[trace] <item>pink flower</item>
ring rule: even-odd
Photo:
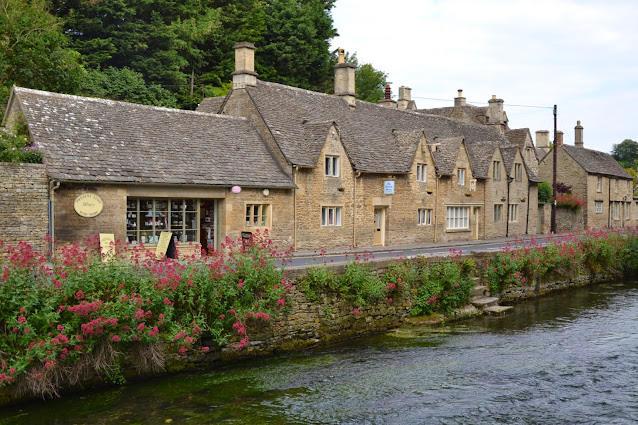
[[[85,298],[85,295],[82,290],[80,290],[76,292],[75,297],[77,300],[81,300],[81,299]]]
[[[120,342],[121,340],[121,339],[117,334],[113,336],[110,341],[113,342]]]
[[[359,315],[361,312],[361,310],[357,308],[354,309],[354,314],[357,315]]]

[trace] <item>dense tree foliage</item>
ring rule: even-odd
[[[617,161],[624,167],[631,168],[636,166],[636,162],[638,159],[638,142],[630,139],[626,139],[619,144],[614,144],[612,147],[611,156]]]
[[[262,79],[329,93],[333,85],[333,67],[336,59],[328,44],[337,33],[330,13],[336,0],[6,0],[0,0],[0,103],[4,105],[12,84],[41,89],[156,105],[195,108],[203,96],[222,95],[228,91],[234,66],[234,43],[248,40],[256,45],[256,70]],[[381,97],[386,75],[366,63],[357,68],[357,93],[362,100],[376,101]]]

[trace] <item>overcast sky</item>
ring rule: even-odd
[[[512,128],[529,128],[534,138],[537,130],[549,130],[553,140],[553,104],[558,106],[558,129],[564,132],[565,143],[573,144],[576,121],[580,119],[584,129],[584,147],[609,152],[613,145],[628,139],[638,140],[638,114],[634,109],[638,96],[638,0],[536,0],[532,1],[502,0],[338,0],[332,12],[335,26],[340,35],[333,40],[332,48],[342,47],[350,53],[356,52],[360,63],[370,63],[377,69],[387,73],[395,100],[400,85],[412,87],[412,97],[420,108],[451,106],[459,88],[470,104],[485,106],[493,94],[502,99]],[[514,105],[540,106],[545,108],[522,107]]]

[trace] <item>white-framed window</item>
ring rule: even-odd
[[[134,244],[142,243],[147,244],[158,244],[161,232],[171,232],[181,242],[199,242],[199,199],[165,199],[127,198],[127,242]]]
[[[465,184],[465,168],[460,168],[458,169],[457,170],[457,184],[460,186],[464,186]]]
[[[614,179],[614,192],[617,193],[618,191],[618,179]]]
[[[625,220],[630,220],[630,207],[631,203],[629,202],[625,202]]]
[[[603,179],[602,176],[597,176],[597,192],[602,192],[602,183]]]
[[[341,226],[341,221],[342,207],[332,206],[322,207],[322,227],[328,227]]]
[[[494,222],[499,223],[497,222],[502,222],[502,213],[503,205],[501,204],[494,204]]]
[[[446,228],[450,230],[457,229],[469,229],[469,207],[447,207],[446,222]]]
[[[522,181],[522,164],[518,163],[515,163],[515,181],[519,182]]]
[[[326,176],[337,177],[339,176],[339,157],[337,156],[328,156],[328,154],[325,158],[325,174]]]
[[[518,204],[509,204],[508,220],[511,222],[517,222],[518,216]]]
[[[247,204],[245,209],[246,213],[246,219],[245,226],[253,228],[262,227],[270,227],[270,209],[272,207],[268,204]]]
[[[613,205],[613,218],[617,220],[621,219],[620,218],[620,214],[619,212],[620,208],[619,207],[620,203],[618,202],[614,202]]]
[[[422,182],[426,182],[427,177],[426,176],[426,164],[417,164],[417,172],[416,177],[417,181]]]
[[[603,211],[603,201],[599,201],[597,200],[594,205],[595,213],[602,213]]]
[[[501,179],[501,161],[493,161],[493,180],[496,181],[500,181]]]
[[[431,225],[432,223],[432,214],[433,210],[431,209],[425,209],[421,208],[419,209],[418,210],[418,219],[417,224],[420,225]]]

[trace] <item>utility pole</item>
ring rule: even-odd
[[[557,189],[557,130],[557,107],[555,104],[553,108],[554,124],[554,133],[553,156],[553,198],[551,218],[551,233],[556,235],[557,231],[556,214],[557,207],[556,203]]]

